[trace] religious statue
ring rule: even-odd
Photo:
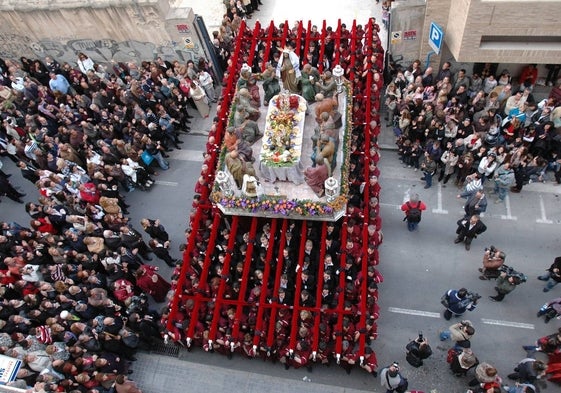
[[[278,64],[276,70],[276,75],[281,79],[284,89],[288,90],[292,93],[299,94],[298,82],[301,78],[301,72],[299,68],[299,57],[294,53],[292,45],[288,44],[283,51],[281,59]]]
[[[248,175],[256,177],[256,173],[251,163],[243,160],[240,156],[237,150],[230,151],[232,152],[227,153],[225,159],[226,167],[234,179],[238,188],[242,187],[244,175]]]

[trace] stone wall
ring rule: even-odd
[[[78,52],[84,52],[96,62],[109,64],[113,61],[137,61],[150,60],[160,56],[165,59],[185,61],[203,56],[204,52],[193,27],[194,15],[191,8],[170,7],[167,0],[67,0],[43,0],[27,1],[7,0],[0,3],[0,58],[18,58],[22,56],[42,59],[46,56],[51,56],[61,62],[66,61],[75,66]]]

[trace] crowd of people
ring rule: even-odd
[[[498,76],[492,64],[477,65],[470,77],[464,68],[452,73],[450,62],[445,62],[439,71],[434,73],[430,66],[423,70],[420,61],[416,59],[408,69],[398,69],[390,80],[386,90],[387,126],[393,127],[400,157],[404,166],[424,172],[425,188],[431,188],[433,176],[445,185],[451,178],[459,188],[465,186],[470,175],[477,176],[483,183],[487,180],[495,183],[496,203],[503,202],[508,192],[520,192],[525,184],[533,181],[546,182],[550,175],[545,172],[552,171],[556,184],[561,184],[561,104],[558,100],[559,87],[554,87],[549,98],[537,102],[532,94],[539,75],[534,64],[526,66],[517,80],[512,78],[506,69]]]
[[[140,63],[114,63],[109,67],[96,63],[84,53],[79,53],[75,64],[59,64],[56,59],[0,59],[0,156],[14,162],[24,178],[34,184],[39,192],[38,201],[24,203],[24,195],[10,180],[11,173],[0,171],[0,193],[25,207],[30,222],[2,222],[0,237],[0,278],[2,298],[0,305],[1,353],[23,361],[13,386],[31,388],[38,392],[65,391],[80,392],[139,391],[127,377],[137,348],[146,348],[163,337],[166,322],[161,310],[150,306],[149,297],[166,308],[171,285],[149,261],[155,256],[174,269],[182,264],[171,255],[169,236],[160,220],[145,218],[134,224],[129,220],[125,194],[136,189],[146,191],[154,186],[157,171],[169,169],[168,152],[182,147],[181,135],[190,131],[190,118],[208,116],[210,105],[217,100],[212,70],[206,60],[170,63],[160,57]],[[144,239],[137,226],[147,234]]]
[[[342,24],[339,30],[328,27],[324,43],[315,26],[308,32],[300,26],[279,25],[270,33],[266,28],[259,31],[253,48],[251,38],[255,32],[248,29],[238,32],[242,47],[237,58],[230,61],[237,66],[235,75],[226,74],[224,84],[234,76],[237,90],[233,100],[244,109],[248,118],[239,122],[233,115],[224,137],[225,149],[251,162],[243,150],[248,137],[258,137],[253,130],[251,112],[252,85],[262,79],[266,99],[269,85],[285,84],[282,71],[298,68],[303,70],[298,82],[289,84],[301,94],[307,85],[315,85],[315,80],[332,82],[331,64],[343,64],[347,79],[356,81],[352,84],[354,100],[349,179],[349,201],[346,218],[336,223],[283,220],[275,228],[270,219],[216,218],[208,201],[211,186],[206,169],[201,174],[197,197],[193,205],[186,262],[181,273],[172,279],[175,290],[181,297],[171,309],[168,326],[172,339],[190,348],[195,346],[232,356],[259,357],[284,364],[285,368],[311,367],[315,364],[338,363],[350,373],[353,367],[361,367],[376,377],[377,358],[368,344],[377,337],[377,285],[384,279],[375,267],[378,263],[378,246],[382,243],[381,220],[379,216],[378,151],[376,136],[379,131],[379,94],[383,81],[381,76],[383,52],[377,33],[378,25],[372,20],[364,29],[358,25],[353,33]],[[216,123],[211,130],[206,158],[210,162],[218,153],[219,127]],[[311,105],[333,107],[332,102],[316,102],[316,89],[305,97]],[[281,37],[299,54],[300,64],[292,64],[293,56],[286,52]],[[326,54],[323,64],[316,62],[319,52]],[[220,44],[223,39],[222,29],[214,35]],[[335,88],[323,92],[331,99]],[[340,42],[339,53],[334,50],[333,42]],[[365,234],[369,239],[366,244],[361,240]],[[288,62],[285,69],[282,64],[283,57]]]

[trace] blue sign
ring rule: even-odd
[[[0,355],[0,385],[5,385],[9,382],[16,381],[17,373],[23,362],[20,360],[3,355]]]
[[[428,43],[434,52],[438,55],[440,52],[443,41],[444,33],[441,27],[434,22],[432,22],[430,26]]]

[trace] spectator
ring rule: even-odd
[[[561,256],[555,258],[554,261],[548,269],[547,269],[545,274],[539,276],[538,279],[542,281],[547,281],[546,285],[543,289],[543,292],[548,292],[560,282],[561,282]]]
[[[468,218],[460,219],[457,223],[458,227],[456,231],[457,237],[454,241],[455,244],[463,242],[465,243],[465,249],[469,252],[472,240],[482,233],[486,231],[487,227],[480,219],[478,215],[473,215]]]
[[[499,277],[499,269],[504,263],[506,257],[505,253],[497,249],[493,246],[489,246],[491,247],[485,249],[485,252],[483,258],[483,267],[478,269],[482,274],[479,278],[482,280],[487,280],[493,278]]]
[[[400,372],[400,368],[398,362],[394,362],[389,366],[385,367],[380,371],[380,375],[381,383],[382,387],[386,388],[386,393],[391,393],[399,391],[403,392],[407,390],[408,384],[407,379],[402,376]]]
[[[417,194],[413,194],[408,201],[401,206],[401,210],[405,213],[404,221],[407,221],[407,226],[409,231],[413,231],[417,229],[418,225],[421,220],[422,216],[422,211],[426,210],[426,206],[423,202],[419,200],[419,196]]]

